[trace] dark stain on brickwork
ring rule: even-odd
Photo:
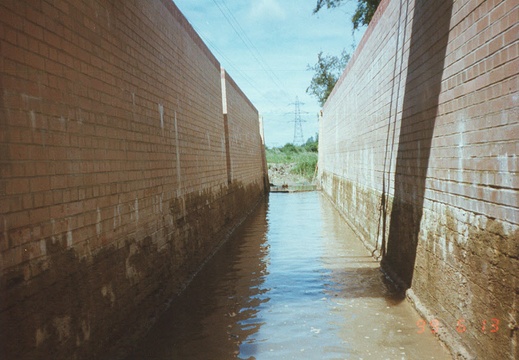
[[[508,234],[503,223],[497,220],[487,219],[482,216],[478,219],[472,218],[461,219],[456,217],[451,209],[446,208],[441,218],[428,222],[432,225],[427,232],[427,238],[419,238],[418,257],[422,260],[416,269],[419,274],[413,282],[414,292],[420,294],[421,301],[433,312],[434,316],[448,331],[439,337],[449,336],[451,339],[444,339],[450,348],[451,352],[461,359],[471,358],[476,354],[492,354],[491,358],[505,359],[518,357],[516,344],[518,340],[518,318],[519,278],[517,271],[519,267],[519,253],[517,247],[519,240],[519,230]],[[440,238],[445,240],[444,249],[439,248]],[[498,319],[497,328],[492,329],[493,319]],[[467,330],[460,333],[460,320]],[[470,348],[465,348],[463,344],[471,344]]]
[[[489,78],[488,82],[475,86],[473,81],[466,80],[465,73],[470,70],[456,65],[477,63],[482,66],[472,76],[493,74],[496,67],[504,68],[505,61],[495,64],[487,59],[505,54],[509,46],[500,33],[489,30],[502,22],[497,15],[491,24],[478,27],[478,31],[470,36],[458,29],[472,26],[489,13],[501,13],[505,7],[473,1],[453,12],[451,0],[420,2],[392,1],[395,6],[410,6],[412,23],[409,46],[403,46],[403,60],[409,49],[409,62],[403,61],[403,70],[409,64],[405,81],[401,128],[398,124],[400,112],[396,111],[395,128],[397,157],[393,199],[391,195],[392,157],[392,129],[388,126],[383,171],[388,178],[377,184],[374,198],[363,182],[353,180],[349,157],[328,161],[326,155],[356,154],[358,144],[323,146],[325,163],[320,165],[323,187],[359,236],[367,243],[373,245],[376,239],[389,239],[381,248],[384,270],[401,285],[426,321],[437,320],[443,330],[437,334],[450,347],[456,359],[519,359],[518,349],[519,243],[515,208],[508,196],[513,196],[513,185],[506,180],[511,173],[506,162],[501,164],[501,159],[508,158],[506,145],[512,141],[504,127],[492,123],[490,114],[497,111],[503,119],[509,119],[508,106],[502,107],[500,102],[508,93],[497,93],[488,98],[484,90],[488,86],[500,87],[500,78]],[[346,101],[324,117],[324,133],[331,132],[352,104]],[[360,160],[368,160],[365,168],[353,162],[352,167],[359,170],[359,178],[369,178],[369,170],[380,170],[381,161],[375,158],[375,166],[369,168],[369,157],[360,154]],[[492,56],[472,57],[474,50],[485,49],[485,41],[507,44],[501,50],[497,45],[491,50]],[[373,208],[373,198],[379,205],[379,227],[374,227],[367,212]],[[484,42],[471,41],[469,55],[456,50],[456,45],[472,36]],[[361,145],[370,144],[382,133],[378,130],[361,134]],[[397,99],[390,109],[400,109],[399,95],[391,93],[391,99]],[[469,159],[459,150],[466,145],[473,151]],[[380,80],[397,82],[394,71],[392,77],[387,73]],[[369,52],[380,45],[382,37],[368,46]],[[379,104],[379,97],[368,94],[370,104]],[[478,106],[465,102],[473,97],[481,100]],[[495,152],[477,152],[484,146],[495,148]],[[437,159],[432,159],[431,147],[433,136]],[[447,34],[450,38],[449,53],[445,62]],[[441,109],[437,104],[441,86],[443,86]],[[469,131],[461,126],[464,122],[472,124]],[[484,134],[496,134],[495,138],[486,140]],[[337,140],[337,134],[329,134],[329,141]],[[358,81],[363,86],[374,79]],[[463,135],[478,135],[468,141]],[[359,104],[366,100],[363,93],[358,100]],[[429,158],[436,162],[429,170]],[[371,125],[378,123],[378,118],[374,117]],[[381,186],[382,194],[376,192]],[[445,64],[448,73],[443,73]]]
[[[398,150],[396,162],[395,191],[390,219],[387,251],[383,259],[383,264],[391,269],[407,287],[411,286],[414,268],[420,223],[422,217],[426,179],[435,122],[439,101],[452,9],[452,1],[435,2],[417,1],[415,5],[411,33],[409,56]]]
[[[131,240],[121,249],[110,246],[101,250],[90,258],[81,258],[73,248],[67,248],[65,233],[58,237],[45,239],[48,253],[44,266],[46,269],[40,275],[25,282],[5,293],[2,303],[5,307],[1,313],[2,332],[1,336],[4,342],[1,352],[3,359],[32,359],[43,358],[64,359],[87,358],[101,358],[106,347],[118,342],[124,337],[128,330],[135,327],[136,322],[145,321],[145,311],[128,311],[136,304],[142,305],[144,301],[137,301],[138,297],[148,293],[144,287],[134,286],[126,276],[125,267],[127,260],[145,274],[151,274],[152,264],[160,268],[161,255],[151,251],[150,239],[145,239],[139,244],[140,250],[132,254],[130,250]],[[164,277],[156,283],[163,285],[166,279]]]
[[[351,182],[332,173],[324,172],[321,175],[321,181],[326,182],[331,181],[331,198],[332,202],[337,208],[343,217],[353,230],[359,237],[367,248],[371,251],[374,256],[379,257],[383,254],[381,247],[382,241],[382,237],[389,232],[387,228],[385,232],[381,231],[380,222],[380,193],[368,187],[363,187],[357,186]],[[392,209],[392,198],[386,198],[386,209]]]
[[[481,330],[468,335],[472,337],[470,342],[474,348],[474,352],[478,354],[488,353],[497,359],[518,358],[519,354],[518,347],[513,345],[518,343],[519,339],[517,325],[519,321],[518,305],[519,299],[519,254],[517,249],[519,241],[519,231],[507,235],[503,228],[503,224],[495,220],[488,220],[483,229],[472,225],[469,226],[469,242],[458,251],[466,251],[466,258],[461,271],[469,284],[475,284],[470,287],[470,297],[463,299],[467,302],[466,314],[460,313],[470,320],[472,327]],[[492,319],[499,319],[499,331],[494,333],[490,332]],[[488,325],[486,330],[482,330],[484,320]]]
[[[131,237],[123,241],[124,246],[110,245],[89,256],[81,256],[71,247],[67,245],[67,233],[44,240],[48,255],[42,263],[30,263],[30,267],[39,267],[41,272],[38,276],[25,280],[26,267],[20,266],[1,279],[1,288],[6,290],[1,293],[0,326],[0,358],[5,359],[114,359],[124,357],[136,340],[144,334],[167,307],[173,298],[181,291],[203,263],[216,249],[263,195],[260,185],[252,184],[248,186],[237,184],[229,188],[224,187],[216,194],[206,191],[199,194],[185,195],[185,199],[175,198],[170,200],[170,212],[177,217],[173,227],[163,222],[162,236],[166,236],[165,247],[158,250],[158,234],[145,236],[140,239]]]
[[[30,50],[27,42],[10,41],[11,62],[17,62],[27,70],[21,77],[14,76],[2,94],[0,144],[0,195],[5,195],[0,202],[0,359],[116,359],[139,333],[143,333],[188,281],[226,236],[264,194],[261,166],[261,145],[249,152],[250,144],[241,144],[232,160],[237,174],[230,187],[218,140],[223,134],[220,64],[172,1],[163,0],[154,2],[88,1],[64,1],[44,4],[28,1],[2,4],[1,23],[10,28],[11,38],[32,38]],[[253,107],[239,120],[251,124],[248,128],[229,126],[229,133],[247,138],[259,135],[257,110]],[[43,28],[16,26],[6,20],[15,16],[18,24],[45,24],[53,28],[49,36],[42,36]],[[236,99],[238,107],[251,103],[244,96]],[[81,45],[68,40],[72,37],[81,38]],[[53,56],[42,49],[53,47]],[[35,56],[16,56],[28,52]]]

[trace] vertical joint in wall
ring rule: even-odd
[[[226,157],[227,179],[228,184],[232,184],[232,173],[230,151],[229,136],[228,115],[227,106],[226,83],[226,74],[225,69],[221,66],[221,79],[222,99],[222,103],[224,126],[225,149]]]
[[[224,124],[225,146],[226,158],[227,176],[228,184],[231,184],[232,180],[231,158],[230,155],[229,133],[228,120],[228,116],[229,115],[225,114],[223,116],[224,120]]]

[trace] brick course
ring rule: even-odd
[[[384,0],[347,68],[324,107],[320,127],[319,169],[323,188],[366,244],[381,256],[384,268],[408,290],[409,296],[428,320],[435,318],[443,324],[439,336],[449,344],[454,354],[461,358],[518,358],[517,310],[517,245],[519,230],[519,195],[517,179],[519,132],[517,87],[518,81],[519,43],[517,39],[519,6],[513,1],[437,1],[433,2]],[[500,319],[500,332],[492,333],[482,331],[482,322],[493,318]],[[460,318],[467,322],[467,332],[459,333],[456,327]]]
[[[263,144],[259,135],[258,112],[229,76],[225,75],[227,92],[223,92],[220,65],[174,4],[169,0],[137,1],[5,1],[0,4],[1,93],[0,124],[0,266],[2,275],[0,285],[0,358],[5,359],[28,359],[48,357],[66,359],[117,358],[117,353],[109,352],[142,333],[217,246],[264,194],[265,176]],[[229,153],[225,147],[223,97],[228,100]],[[227,181],[227,155],[232,161],[232,182]]]

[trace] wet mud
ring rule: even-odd
[[[127,360],[144,359],[414,359],[451,359],[450,355],[440,343],[431,329],[422,325],[420,317],[411,305],[386,277],[375,260],[325,197],[315,192],[308,193],[272,194],[203,268],[142,341],[137,343]]]

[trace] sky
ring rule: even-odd
[[[317,100],[306,92],[314,72],[307,67],[317,62],[317,54],[322,50],[324,54],[339,55],[344,48],[351,54],[360,41],[365,29],[356,30],[353,34],[351,18],[356,6],[356,0],[345,0],[343,5],[335,9],[323,9],[317,14],[311,14],[316,4],[316,0],[174,0],[175,3],[222,65],[258,110],[263,120],[265,142],[268,147],[282,146],[287,143],[292,143],[294,139],[295,102],[298,98],[304,141],[318,133],[318,115],[320,108]]]

